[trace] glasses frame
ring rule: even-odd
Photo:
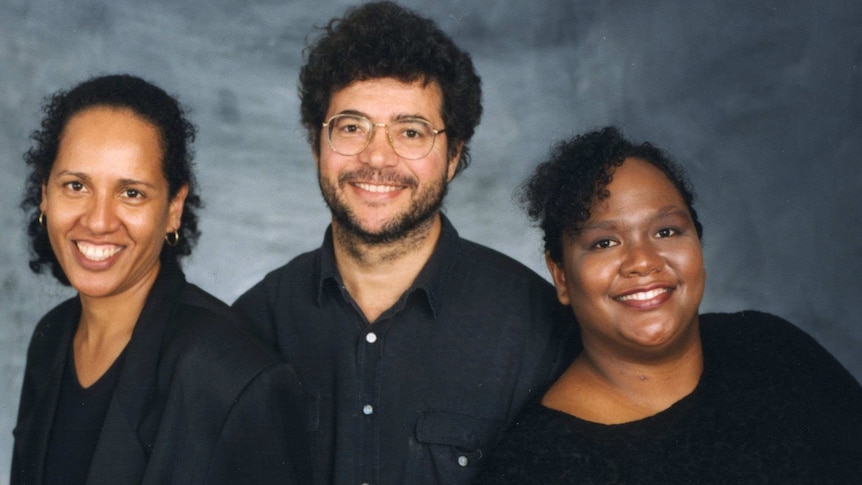
[[[446,128],[439,129],[435,129],[430,121],[420,118],[411,117],[399,119],[389,123],[377,123],[362,115],[343,113],[339,113],[331,117],[326,121],[322,123],[328,144],[333,151],[344,156],[354,156],[363,152],[370,144],[377,127],[383,127],[385,131],[387,140],[393,151],[400,157],[409,160],[417,160],[426,157],[433,149],[435,145],[437,135],[446,131]],[[432,141],[427,152],[418,157],[405,157],[395,148],[393,140],[389,131],[390,125],[406,121],[414,121],[423,123],[431,127]],[[371,125],[366,141],[362,148],[354,153],[344,153],[336,149],[333,144],[329,127],[333,120],[342,117],[348,117],[367,120]]]

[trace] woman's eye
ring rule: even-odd
[[[76,181],[66,182],[65,186],[73,191],[79,191],[83,190],[84,186],[81,182]]]
[[[679,230],[672,228],[663,228],[658,231],[657,234],[658,237],[663,238],[674,236],[679,234]]]
[[[597,249],[606,249],[617,245],[617,242],[614,241],[609,239],[604,239],[596,242],[592,245],[592,248]]]

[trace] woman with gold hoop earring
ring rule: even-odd
[[[230,307],[186,281],[178,260],[189,254],[199,235],[195,210],[200,206],[190,159],[194,128],[175,99],[156,86],[132,75],[97,77],[54,95],[47,103],[41,129],[33,134],[34,145],[24,156],[30,170],[24,208],[33,212],[29,231],[34,273],[47,269],[62,283],[73,287],[79,294],[54,308],[37,324],[28,352],[14,444],[11,484],[153,484],[308,483],[300,386],[292,369],[243,332]]]

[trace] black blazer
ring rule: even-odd
[[[89,470],[87,485],[159,484],[279,484],[308,483],[309,469],[300,385],[292,369],[252,339],[241,329],[229,307],[186,280],[177,265],[163,265],[134,329]],[[55,307],[37,325],[29,348],[16,428],[11,477],[11,485],[42,485],[44,461],[68,350],[81,312],[80,299],[72,298]]]

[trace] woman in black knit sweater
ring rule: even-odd
[[[558,144],[550,160],[540,165],[524,187],[523,198],[529,213],[543,228],[547,262],[561,302],[571,306],[579,322],[584,350],[540,400],[528,405],[491,455],[479,483],[641,483],[658,484],[681,483],[862,483],[862,388],[842,366],[807,334],[777,316],[751,311],[729,314],[698,314],[706,277],[701,246],[702,228],[693,205],[693,194],[681,170],[660,150],[647,143],[635,146],[611,126]]]

